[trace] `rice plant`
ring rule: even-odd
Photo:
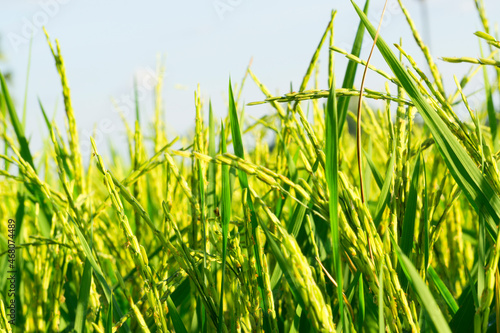
[[[429,332],[500,332],[500,290],[499,255],[500,192],[498,115],[495,105],[500,89],[500,42],[491,30],[482,1],[475,0],[484,31],[475,32],[483,46],[481,58],[459,57],[433,58],[401,0],[397,1],[426,62],[419,64],[399,45],[389,46],[368,17],[369,0],[361,10],[353,0],[352,4],[360,19],[351,51],[335,46],[335,10],[312,56],[298,90],[274,97],[250,65],[238,86],[229,81],[227,117],[216,120],[211,104],[203,101],[199,89],[195,95],[196,116],[193,137],[174,138],[160,125],[163,114],[158,107],[151,125],[138,121],[142,106],[138,101],[135,124],[123,123],[128,133],[128,154],[101,155],[106,150],[90,137],[92,156],[84,161],[77,126],[79,115],[73,108],[63,46],[48,36],[48,52],[52,53],[60,77],[67,128],[60,129],[39,103],[49,134],[41,151],[32,153],[20,113],[9,94],[9,85],[1,74],[0,111],[3,167],[0,171],[0,332]],[[470,69],[451,90],[445,89],[439,62],[470,63]],[[376,39],[374,50],[382,55],[391,72],[381,70],[360,57],[364,38]],[[483,76],[484,107],[474,111],[469,102],[468,83],[481,72]],[[387,81],[385,92],[355,86],[364,68],[369,75],[380,76]],[[240,97],[248,78],[262,90],[262,100],[242,105]],[[317,77],[320,50],[329,49],[328,86],[322,86]],[[253,105],[267,103],[273,111],[257,120],[246,115]],[[334,58],[346,56],[349,62],[345,72],[335,71]],[[359,141],[349,130],[348,120],[359,126]],[[458,107],[468,111],[468,117],[457,116]],[[160,100],[161,80],[157,81],[156,98]],[[352,102],[359,101],[363,118]],[[372,100],[382,100],[376,110]]]

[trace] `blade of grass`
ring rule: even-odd
[[[342,327],[344,325],[343,276],[340,252],[341,254],[341,249],[339,233],[339,225],[338,198],[339,194],[338,185],[339,146],[338,123],[338,119],[335,89],[335,78],[333,77],[327,104],[326,115],[326,177],[329,193],[329,204],[330,224],[332,241],[333,269],[337,283],[337,296],[339,304],[339,311]]]
[[[87,258],[85,261],[84,269],[81,280],[75,320],[75,324],[74,328],[77,333],[83,333],[85,325],[87,308],[89,298],[90,294],[90,289],[92,278],[92,267],[89,260]]]
[[[109,302],[108,309],[107,318],[105,328],[105,333],[112,333],[113,331],[113,302]],[[111,295],[112,297],[114,296],[112,295]]]
[[[381,175],[372,159],[365,150],[363,150],[366,161],[367,161],[378,188],[382,190],[384,184],[384,180],[383,180]]]
[[[359,272],[360,276],[358,279],[358,307],[357,320],[357,324],[358,332],[362,332],[362,329],[364,325],[366,307],[365,303],[364,288],[363,276]]]
[[[307,208],[299,204],[296,204],[294,211],[290,220],[287,226],[287,231],[296,238],[297,236],[306,212]],[[274,289],[278,284],[282,276],[282,272],[279,265],[276,265],[271,276],[271,289]]]
[[[495,291],[496,289],[495,296],[495,308],[496,328],[496,333],[500,333],[500,274],[498,270],[497,269],[495,276]]]
[[[20,153],[24,160],[25,160],[36,170],[26,137],[24,131],[24,129],[18,117],[12,100],[4,77],[0,71],[0,82],[4,99],[6,103],[7,109],[15,132],[20,146]]]
[[[74,328],[77,333],[84,333],[85,329],[85,325],[87,310],[91,287],[92,279],[92,267],[88,258],[86,258],[85,261],[84,269],[81,280],[78,300],[75,319],[75,324]],[[92,216],[92,206],[90,202],[90,212],[91,216],[90,229],[90,242],[89,246],[92,250],[93,230],[93,224],[94,220]]]
[[[71,219],[76,233],[82,247],[84,253],[89,262],[93,269],[94,273],[101,285],[108,303],[115,302],[115,306],[113,310],[117,318],[121,318],[123,316],[116,300],[114,297],[112,299],[112,291],[109,285],[104,277],[103,273],[101,269],[98,265],[94,258],[91,250],[83,234],[76,223],[73,219]],[[129,332],[128,324],[124,324],[121,328],[125,330],[125,332]]]
[[[394,173],[394,170],[396,158],[395,148],[391,155],[391,159],[390,159],[388,168],[386,171],[385,178],[377,204],[376,208],[376,212],[374,220],[374,225],[378,228],[382,220],[383,213],[386,207],[389,203],[390,195],[390,187]]]
[[[288,171],[287,178],[294,182],[297,182],[298,173],[296,167],[296,161],[291,155],[282,137],[280,132],[276,132],[279,139],[279,142],[283,150],[286,159],[287,167]],[[289,196],[283,195],[278,197],[275,213],[277,217],[280,217],[287,198]],[[287,191],[291,190],[289,184],[284,184],[283,188]]]
[[[17,137],[20,148],[21,157],[30,164],[34,171],[36,172],[36,168],[34,164],[32,156],[26,136],[22,125],[19,120],[15,107],[10,95],[5,78],[2,72],[0,72],[0,83],[4,101]],[[41,203],[41,206],[43,214],[40,220],[40,230],[45,237],[50,237],[50,228],[53,215],[49,206],[44,204],[43,198],[44,196],[38,187],[27,184],[25,186],[31,194],[35,197],[37,202]],[[6,147],[8,146],[6,142]]]
[[[424,233],[424,266],[425,276],[427,276],[427,272],[429,267],[430,249],[429,228],[429,211],[427,181],[425,161],[423,155],[421,154],[422,163],[423,172],[422,170],[423,184],[423,221],[424,227],[423,225]]]
[[[384,266],[385,266],[383,261],[382,259],[380,266],[379,280],[380,286],[379,284],[378,301],[378,315],[379,333],[385,333],[386,331],[385,327],[384,312],[384,280],[383,276]]]
[[[231,79],[229,82],[229,114],[232,138],[233,142],[233,148],[236,156],[240,158],[244,159],[244,151],[239,122],[231,84]],[[263,276],[263,269],[259,254],[259,247],[257,242],[254,242],[253,251],[253,257],[255,258],[258,277],[257,278],[259,291],[262,298],[264,323],[264,327],[271,327],[276,325],[276,323],[270,323],[269,309],[268,306],[267,297],[272,297],[272,295],[267,295],[264,285]],[[238,176],[240,184],[243,190],[246,190],[247,195],[246,202],[247,203],[250,216],[252,230],[251,231],[253,239],[257,241],[257,230],[258,226],[257,217],[250,192],[248,189],[248,181],[246,173],[238,168]]]
[[[418,192],[419,185],[420,167],[420,163],[421,161],[419,152],[419,155],[415,162],[413,173],[411,179],[410,188],[409,192],[408,197],[405,203],[406,205],[403,222],[401,240],[400,238],[401,249],[404,254],[409,257],[412,251],[415,242],[414,238],[417,208]],[[401,283],[403,290],[406,290],[407,282],[401,274],[397,274],[402,278]]]
[[[420,304],[424,307],[427,312],[437,331],[446,333],[447,332],[451,333],[450,328],[432,294],[407,256],[404,255],[402,251],[398,246],[391,234],[391,240],[396,251],[399,262],[411,286],[418,296],[420,300]]]
[[[445,301],[448,307],[451,314],[454,315],[456,314],[459,308],[459,307],[450,291],[449,290],[440,278],[432,266],[431,265],[428,269],[428,275]]]
[[[68,163],[68,159],[65,157],[68,156],[64,153],[65,149],[63,146],[63,142],[61,137],[54,130],[54,128],[48,117],[42,104],[40,99],[39,98],[38,102],[44,118],[45,122],[50,133],[54,132],[54,137],[56,137],[57,142],[58,146],[57,148],[60,152],[60,156],[62,160],[64,171],[67,174],[72,178],[73,173]]]
[[[500,221],[500,199],[486,179],[478,169],[464,148],[459,142],[451,130],[447,126],[437,113],[424,97],[401,63],[399,62],[381,36],[377,41],[377,46],[389,66],[408,94],[420,113],[433,136],[436,143],[450,172],[455,180],[463,191],[467,198],[478,214],[484,215],[487,220],[487,225],[489,233],[495,238],[497,233],[495,221]],[[376,36],[376,31],[362,11],[357,6],[353,0],[351,0],[352,4],[364,23],[372,37]]]
[[[479,224],[477,238],[477,253],[478,257],[477,258],[478,262],[477,271],[477,288],[478,302],[480,303],[481,298],[483,294],[485,287],[486,274],[485,270],[485,266],[487,261],[486,252],[487,251],[486,247],[487,245],[485,235],[486,237],[484,218],[481,216],[479,216]]]
[[[339,129],[338,131],[339,137],[342,133],[343,127],[346,121],[347,113],[350,100],[350,96],[341,96],[338,100],[338,115]],[[356,74],[358,63],[350,59],[344,76],[342,88],[348,89],[352,89],[354,86],[354,82]],[[362,47],[365,29],[362,21],[360,21],[357,31],[355,39],[351,52],[352,55],[359,57]],[[368,14],[369,0],[365,1],[365,6],[363,10],[366,15]]]
[[[312,209],[312,203],[307,207],[298,203],[295,206],[292,216],[287,224],[287,232],[291,234],[295,238],[297,238],[305,216],[307,208]],[[273,272],[271,276],[271,289],[274,289],[278,284],[282,276],[282,272],[280,266],[276,265]],[[316,172],[319,166],[319,160],[316,161],[312,168],[313,173]],[[308,180],[308,183],[311,187],[312,183],[311,175]],[[304,199],[299,197],[299,201],[300,200]]]
[[[231,204],[229,176],[229,166],[225,164],[221,165],[222,171],[222,183],[221,206],[222,242],[223,240],[222,249],[222,266],[221,287],[219,309],[219,323],[218,332],[220,333],[223,331],[224,315],[223,311],[224,303],[224,287],[226,263],[227,251],[227,241],[229,224],[231,213]],[[224,126],[223,121],[221,123],[221,141],[222,153],[227,152]]]
[[[475,302],[474,298],[478,298],[474,296],[475,292],[475,288],[472,283],[472,288],[470,284],[464,289],[460,298],[463,300],[459,303],[460,307],[452,318],[450,322],[450,327],[453,332],[462,333],[468,333],[474,331],[474,322]]]
[[[177,308],[173,301],[172,301],[171,297],[167,297],[167,306],[169,310],[169,315],[171,319],[176,333],[186,333],[188,332],[177,310]]]

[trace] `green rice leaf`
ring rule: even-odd
[[[389,202],[390,196],[390,192],[389,192],[392,179],[394,172],[394,168],[396,156],[395,150],[393,150],[390,161],[389,160],[389,165],[386,171],[385,178],[377,204],[375,216],[374,223],[377,229],[382,219],[383,214],[385,207]]]
[[[120,309],[115,298],[112,298],[112,291],[105,278],[100,267],[95,260],[93,256],[90,248],[83,234],[76,223],[73,219],[71,219],[73,223],[75,231],[83,249],[83,251],[93,269],[98,281],[101,285],[108,303],[115,302],[115,306],[113,310],[117,318],[121,318],[122,314]],[[129,332],[128,325],[124,324],[122,328],[125,332]]]
[[[488,230],[494,239],[497,233],[496,226],[497,221],[500,221],[500,199],[487,180],[482,174],[464,148],[459,142],[453,133],[430,105],[422,94],[413,80],[389,48],[389,47],[381,36],[377,39],[377,46],[382,55],[421,115],[433,136],[443,158],[450,172],[457,183],[463,191],[465,195],[478,214],[483,215],[487,221]],[[373,38],[376,34],[376,30],[362,11],[358,7],[353,0],[351,0],[352,4]]]
[[[433,267],[431,265],[428,270],[429,276],[430,278],[445,301],[448,307],[451,314],[456,314],[459,308],[459,307],[455,300],[453,296],[446,286],[435,271]]]
[[[36,170],[28,142],[25,135],[23,126],[19,120],[14,104],[10,96],[9,90],[7,86],[5,78],[0,71],[0,83],[1,89],[6,106],[8,112],[20,147],[20,153],[22,158],[29,163],[36,173]],[[52,213],[48,205],[42,203],[41,208],[43,214],[40,220],[40,228],[43,235],[49,238],[50,232],[50,228],[52,217]],[[43,197],[44,197],[39,188],[27,183],[25,185],[29,192],[36,198],[38,202],[44,202]]]
[[[475,287],[471,288],[470,285],[462,291],[461,299],[463,296],[463,300],[458,310],[455,314],[450,322],[450,326],[451,330],[455,333],[468,333],[474,331],[474,316],[475,310],[474,299]]]
[[[88,303],[92,278],[92,266],[89,261],[90,260],[86,259],[80,285],[80,289],[76,311],[75,324],[74,328],[77,333],[83,333],[84,331]]]
[[[108,308],[107,319],[105,325],[105,333],[112,333],[113,331],[113,302],[109,302]],[[113,298],[113,295],[112,296]]]
[[[359,272],[360,276],[358,279],[358,302],[357,327],[359,332],[362,332],[363,324],[364,326],[365,313],[366,304],[365,306],[364,288],[363,276]]]
[[[297,203],[289,223],[287,223],[287,231],[296,238],[300,228],[304,219],[305,214],[307,210],[307,208]],[[280,280],[282,275],[282,271],[279,265],[276,265],[271,276],[271,289],[274,289],[278,284]]]
[[[167,299],[167,306],[169,310],[169,315],[171,319],[176,333],[186,333],[188,332],[184,324],[181,319],[176,306],[172,300],[170,296]]]
[[[229,83],[229,110],[231,130],[234,151],[235,155],[243,159],[244,159],[244,151],[243,144],[239,122],[236,107],[232,90],[231,81]],[[246,173],[241,170],[238,170],[239,180],[241,184],[242,188],[248,188],[248,181]]]
[[[386,329],[385,329],[384,308],[384,280],[383,276],[384,268],[384,262],[382,261],[381,263],[379,276],[378,277],[380,285],[379,284],[378,301],[378,315],[379,333],[385,333]]]
[[[377,185],[379,189],[383,190],[382,189],[384,184],[384,180],[383,180],[381,175],[374,163],[371,157],[367,152],[363,150],[364,155],[370,169]]]
[[[429,211],[428,194],[427,183],[426,168],[425,161],[421,153],[423,172],[423,214],[424,244],[424,268],[425,274],[427,277],[427,272],[429,265],[430,251],[429,228],[430,228],[429,223]]]
[[[227,251],[227,241],[229,224],[231,213],[231,204],[229,176],[229,166],[225,164],[221,165],[222,171],[222,184],[221,207],[222,241],[223,239],[222,250],[222,266],[221,289],[219,308],[219,322],[218,331],[219,333],[223,332],[224,314],[223,316],[224,294],[224,286]],[[221,131],[222,153],[227,152],[224,125],[221,121]]]
[[[36,170],[26,137],[24,131],[24,129],[18,117],[12,100],[4,77],[0,71],[0,82],[2,91],[10,118],[20,146],[20,153],[23,159],[25,160]]]
[[[326,177],[329,193],[329,210],[333,257],[333,261],[335,276],[337,283],[337,295],[339,303],[339,313],[341,320],[343,326],[344,324],[344,310],[343,287],[343,276],[341,258],[340,254],[341,250],[339,231],[339,220],[338,203],[339,199],[338,180],[339,152],[338,118],[335,90],[335,78],[333,77],[327,104],[326,111]]]
[[[348,108],[350,100],[350,96],[341,96],[338,100],[338,107],[339,137],[342,133],[343,127],[346,122]],[[354,86],[354,80],[355,80],[358,63],[350,59],[344,76],[342,88],[348,89],[352,89]],[[362,21],[360,21],[357,31],[355,39],[351,52],[352,55],[359,57],[361,52],[365,29]],[[366,0],[363,12],[367,15],[370,1]]]
[[[420,299],[420,303],[426,310],[437,331],[446,333],[451,331],[436,301],[425,283],[420,276],[418,272],[411,262],[409,258],[403,254],[401,250],[396,244],[394,239],[392,238],[393,245],[396,249],[399,262],[410,284]]]
[[[241,133],[231,82],[231,79],[229,82],[229,114],[234,153],[238,157],[244,159],[244,151]],[[259,252],[259,247],[256,241],[253,247],[253,255],[256,261],[256,265],[258,277],[257,278],[260,295],[264,301],[262,303],[263,307],[264,327],[271,327],[269,320],[269,315],[267,302],[264,300],[268,297],[272,297],[272,295],[267,295],[264,285],[263,278],[263,270]],[[257,215],[255,211],[253,201],[249,190],[247,174],[238,168],[238,176],[240,184],[243,190],[247,190],[247,198],[246,199],[250,217],[252,230],[251,230],[253,239],[257,239],[257,230],[258,226]]]
[[[403,222],[402,230],[402,234],[400,244],[401,249],[406,256],[410,256],[414,243],[415,245],[414,239],[416,218],[419,182],[420,168],[420,163],[421,161],[419,152],[419,158],[416,158],[415,165],[411,179],[410,188],[408,196],[406,203],[406,207]],[[404,279],[401,283],[404,290],[406,287],[406,282]]]

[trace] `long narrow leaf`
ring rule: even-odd
[[[350,97],[348,96],[339,97],[338,104],[339,136],[342,134],[343,127],[346,121],[347,113]],[[355,78],[357,69],[358,63],[352,60],[350,60],[346,69],[342,86],[342,88],[350,89],[353,88]],[[360,55],[365,31],[363,22],[360,20],[357,31],[355,39],[351,52],[351,54],[357,57]],[[369,6],[369,0],[367,0],[364,9],[364,13],[367,14]]]
[[[453,297],[453,296],[441,279],[439,277],[432,266],[428,269],[429,276],[432,281],[435,285],[443,298],[445,301],[450,311],[453,315],[457,312],[459,308],[458,305]]]
[[[15,109],[14,104],[10,96],[9,90],[6,83],[5,79],[2,73],[0,71],[0,82],[2,90],[6,104],[9,115],[20,146],[20,153],[23,159],[25,160],[36,170],[26,137],[24,131],[23,127],[19,119]]]
[[[72,219],[75,231],[83,249],[83,251],[90,263],[97,278],[101,285],[108,303],[113,302],[115,306],[113,308],[114,313],[117,318],[121,318],[122,314],[120,309],[116,300],[112,295],[112,291],[109,285],[104,277],[101,269],[98,265],[93,256],[90,248],[83,234],[80,230],[75,221]],[[121,327],[126,331],[124,332],[129,332],[129,328],[127,324],[125,324]]]
[[[338,210],[338,202],[339,198],[338,187],[339,144],[338,127],[337,108],[335,90],[335,78],[333,77],[327,104],[326,117],[326,178],[329,191],[329,204],[330,222],[332,242],[333,260],[335,276],[337,283],[337,295],[339,303],[339,314],[341,319],[341,323],[344,324],[343,276],[341,259],[340,255],[341,249],[339,233]]]
[[[224,320],[223,312],[224,300],[224,287],[226,263],[227,251],[227,241],[229,224],[231,213],[231,199],[230,194],[229,171],[229,166],[225,164],[221,165],[222,171],[222,187],[221,210],[222,238],[223,242],[222,247],[222,266],[221,289],[219,308],[219,322],[218,333],[222,332]],[[223,123],[221,123],[222,154],[226,152],[226,139],[224,133],[225,133]]]
[[[418,186],[420,171],[420,158],[417,158],[411,180],[410,189],[406,203],[406,207],[403,221],[401,242],[400,242],[402,251],[406,256],[410,255],[412,248],[414,244],[414,239],[417,208],[418,192]]]
[[[169,315],[172,321],[176,333],[186,333],[188,332],[183,322],[182,321],[180,316],[174,303],[171,298],[172,297],[168,297],[167,300],[167,304],[169,311]]]
[[[236,156],[244,159],[244,151],[240,128],[231,82],[230,80],[229,85],[229,114],[234,151]],[[263,270],[259,252],[259,246],[257,242],[255,242],[253,247],[254,257],[256,261],[258,288],[262,297],[264,324],[265,327],[270,327],[269,318],[268,305],[265,299],[268,297],[272,297],[272,295],[267,295],[264,285],[262,272]],[[250,192],[248,189],[248,181],[247,174],[238,168],[239,181],[242,188],[246,191],[247,195],[246,199],[250,216],[252,230],[251,230],[253,239],[257,239],[257,232],[258,224],[257,217]]]
[[[92,267],[89,260],[87,258],[85,261],[84,269],[81,280],[80,287],[79,296],[76,311],[75,325],[74,328],[77,333],[83,333],[84,331],[86,315],[87,307],[90,294],[90,289],[92,278]]]
[[[107,318],[105,328],[105,333],[112,333],[113,331],[113,302],[109,302],[108,309]]]
[[[369,156],[367,152],[363,150],[365,158],[371,171],[377,185],[379,189],[382,189],[383,187],[384,182],[380,173],[376,167],[375,164],[372,159],[371,156]]]
[[[446,333],[451,331],[439,307],[432,294],[425,283],[420,276],[418,272],[411,262],[409,258],[402,253],[401,249],[399,249],[395,243],[394,239],[392,239],[393,243],[397,250],[397,254],[399,262],[414,291],[416,292],[420,300],[420,304],[424,307],[438,332]]]
[[[383,333],[387,330],[385,328],[384,307],[384,281],[383,277],[384,265],[383,260],[381,263],[379,276],[380,286],[379,284],[378,301],[378,311],[379,329],[379,333]]]
[[[389,48],[384,39],[379,36],[376,45],[387,63],[413,102],[430,130],[448,168],[453,177],[463,191],[467,198],[478,214],[484,215],[486,219],[489,233],[495,238],[497,233],[496,226],[497,221],[500,221],[500,199],[473,161],[464,148],[458,141],[453,133],[430,105],[422,94],[413,80]],[[355,9],[373,38],[376,34],[376,30],[365,15],[353,0],[351,1]]]
[[[378,227],[382,219],[382,216],[386,205],[388,204],[390,196],[390,192],[389,192],[392,179],[394,173],[395,157],[396,157],[395,150],[393,150],[387,171],[386,170],[385,178],[377,204],[376,208],[376,212],[374,222],[375,226]]]

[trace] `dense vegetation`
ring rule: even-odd
[[[470,70],[450,91],[445,90],[439,69],[402,3],[398,1],[427,63],[418,65],[399,44],[389,48],[381,33],[375,45],[393,73],[369,66],[369,74],[387,78],[386,92],[365,89],[360,118],[354,105],[361,92],[354,85],[356,72],[367,64],[359,56],[366,30],[373,39],[377,29],[367,20],[368,0],[363,11],[353,4],[361,19],[352,50],[339,50],[334,41],[334,11],[297,91],[274,97],[249,67],[240,85],[229,84],[227,118],[216,121],[210,104],[202,101],[199,89],[196,93],[195,137],[169,139],[162,122],[161,80],[157,82],[157,104],[151,126],[139,121],[142,106],[137,103],[135,124],[123,123],[128,133],[129,158],[113,150],[111,156],[102,156],[93,138],[90,161],[83,160],[67,76],[59,44],[48,41],[61,79],[67,125],[62,132],[39,104],[50,134],[41,152],[32,152],[20,117],[9,94],[8,86],[2,74],[0,106],[3,167],[0,171],[0,331],[39,332],[169,332],[368,332],[375,331],[500,332],[499,222],[500,218],[500,191],[498,115],[493,104],[500,92],[499,41],[492,37],[482,1],[475,0],[484,31],[478,33],[486,58],[444,58],[445,62],[472,62]],[[255,121],[246,117],[240,96],[247,76],[260,87],[273,112]],[[473,77],[483,75],[484,109],[471,110],[465,90]],[[317,77],[317,63],[321,48],[329,47],[328,87],[321,89]],[[347,120],[361,119],[361,147],[348,129]],[[334,73],[334,54],[350,59],[345,73]],[[9,266],[14,261],[16,272],[15,297],[9,297]],[[11,298],[16,301],[16,326],[9,323]],[[373,111],[369,99],[383,99],[385,107]],[[455,110],[462,105],[470,116],[460,120]],[[8,219],[15,221],[15,234],[8,233]],[[16,245],[15,262],[8,249],[14,240]],[[255,145],[243,147],[250,137]],[[424,121],[414,121],[418,113]]]

